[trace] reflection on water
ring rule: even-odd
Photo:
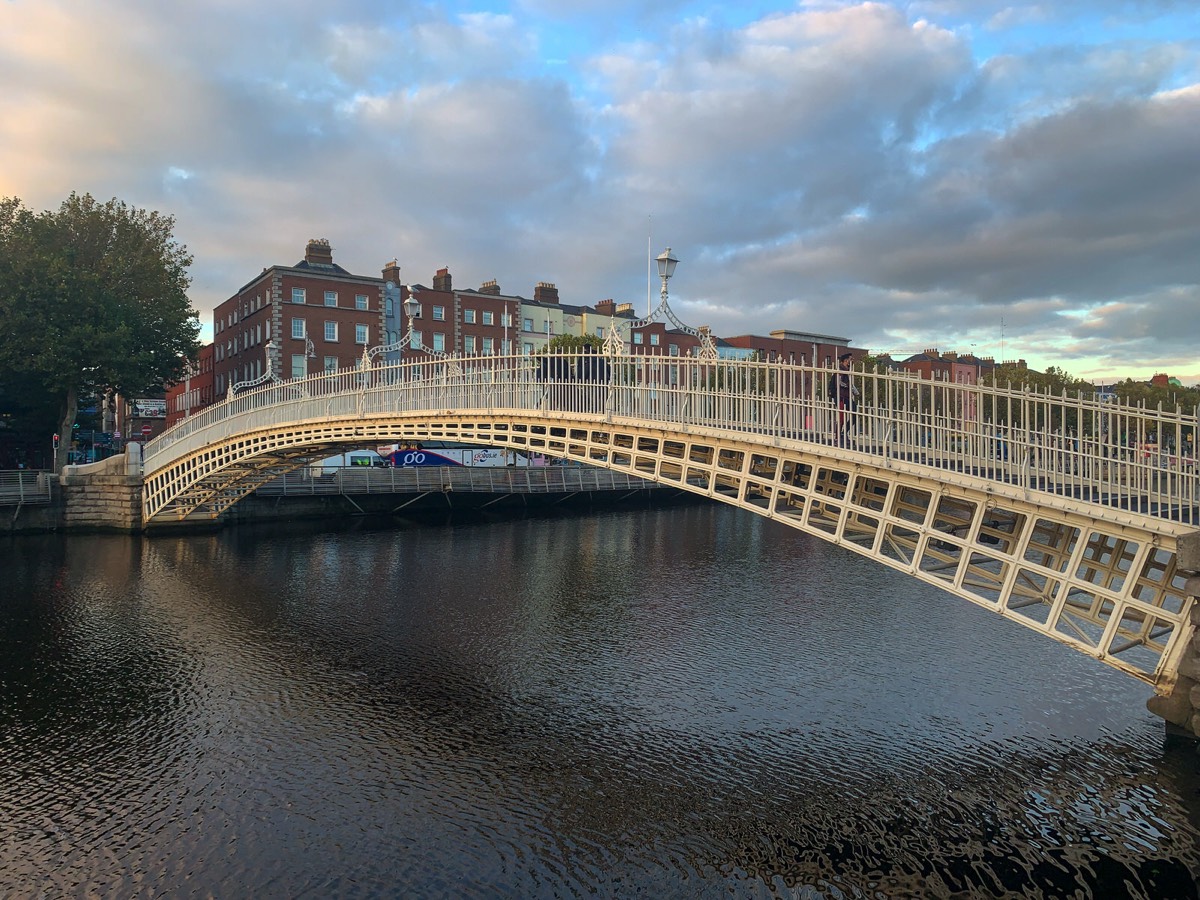
[[[1193,749],[1163,747],[1162,724],[1144,710],[1144,685],[975,607],[826,544],[730,509],[705,506],[481,523],[236,529],[210,537],[25,537],[0,544],[5,590],[0,608],[0,894],[7,896],[377,896],[930,897],[1011,896],[1196,897],[1200,863],[1200,781]]]

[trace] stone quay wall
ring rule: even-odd
[[[60,478],[62,504],[61,524],[64,529],[76,531],[105,531],[138,532],[142,531],[142,489],[143,485],[141,448],[139,444],[131,443],[126,447],[126,453],[91,464],[65,467]]]

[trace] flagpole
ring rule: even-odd
[[[649,316],[653,310],[652,305],[652,289],[651,285],[652,279],[652,261],[651,228],[652,216],[648,215],[647,232],[647,288],[646,315]]]

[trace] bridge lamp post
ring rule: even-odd
[[[403,357],[404,349],[412,349],[412,340],[415,329],[415,319],[420,311],[420,304],[415,297],[415,292],[410,287],[409,297],[403,301],[403,305],[404,311],[408,319],[408,327],[402,345],[401,352]],[[421,342],[423,346],[423,338]]]
[[[660,305],[666,303],[668,295],[668,281],[672,277],[679,260],[673,257],[671,253],[671,248],[668,247],[665,251],[656,258],[658,268],[658,272],[662,282],[660,294]]]

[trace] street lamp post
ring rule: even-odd
[[[671,310],[668,300],[668,281],[673,275],[679,260],[672,255],[671,248],[669,247],[656,258],[661,285],[659,306],[645,317],[628,323],[630,332],[663,318],[667,320],[678,329],[698,339],[700,347],[700,359],[714,360],[718,358],[711,330],[706,327],[699,330],[685,324],[679,320]],[[623,348],[623,343],[618,333],[618,326],[614,319],[606,344],[606,352],[613,355],[619,354]]]
[[[679,260],[672,256],[670,246],[665,251],[656,258],[659,275],[662,281],[660,293],[660,306],[665,306],[667,302],[668,292],[668,281],[672,276]]]
[[[415,328],[415,319],[420,311],[420,304],[416,297],[416,292],[410,289],[408,298],[403,301],[403,308],[408,321],[408,327],[405,336],[401,341],[401,358],[403,358],[405,348],[412,349],[412,340],[414,336]],[[423,338],[419,343],[423,344]]]
[[[276,346],[273,339],[269,339],[264,347],[265,361],[265,371],[258,378],[234,383],[231,378],[226,395],[226,399],[232,399],[238,392],[263,385],[269,382],[276,382],[281,381],[274,371],[272,354]]]

